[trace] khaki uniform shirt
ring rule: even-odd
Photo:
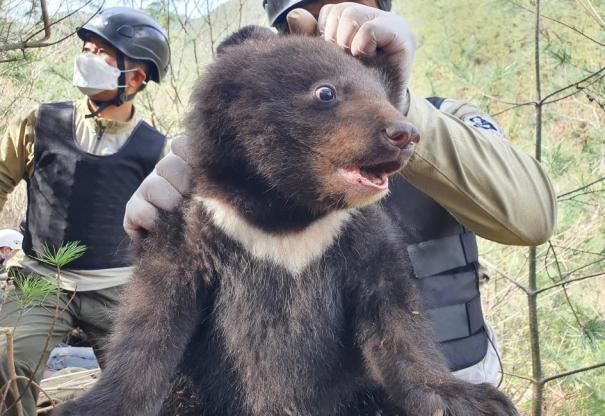
[[[410,93],[407,119],[419,129],[420,140],[413,158],[401,172],[407,181],[445,208],[463,225],[481,237],[504,244],[529,246],[542,244],[550,238],[556,222],[556,195],[548,177],[540,164],[532,157],[512,146],[494,120],[471,104],[461,101],[446,99],[438,110],[425,99]]]
[[[35,166],[34,154],[37,107],[24,116],[20,118],[7,129],[0,143],[0,212],[6,202],[7,196],[22,179],[26,179],[32,176]],[[134,128],[141,119],[135,111],[131,120],[124,122],[103,119],[99,117],[91,118],[84,118],[89,111],[86,98],[76,102],[75,127],[75,138],[79,146],[86,152],[97,155],[106,155],[115,153],[123,146]],[[61,287],[67,290],[89,291],[103,289],[125,284],[133,272],[133,266],[125,267],[107,269],[87,270],[64,269],[61,273]],[[28,272],[33,272],[54,280],[56,276],[54,270],[46,265],[26,256],[23,262],[24,269]],[[168,142],[161,155],[168,153],[170,147]]]

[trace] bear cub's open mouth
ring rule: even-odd
[[[358,167],[342,168],[338,168],[338,174],[342,176],[346,182],[354,186],[368,187],[380,191],[388,189],[388,176],[399,170],[404,164],[399,160],[394,160],[376,164]]]
[[[371,193],[382,192],[388,190],[388,177],[403,168],[410,160],[414,154],[415,148],[419,141],[419,136],[412,126],[412,132],[406,130],[402,135],[403,139],[397,140],[394,144],[399,148],[397,156],[384,157],[383,160],[377,160],[362,162],[355,166],[342,168],[337,168],[337,174],[344,179],[345,183],[353,188],[358,192],[366,193]]]

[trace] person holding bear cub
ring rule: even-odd
[[[390,184],[390,195],[382,202],[396,224],[415,223],[415,242],[407,248],[427,312],[432,321],[435,337],[453,372],[467,381],[475,383],[488,382],[496,384],[499,364],[493,337],[483,318],[480,301],[476,235],[504,244],[532,246],[545,242],[552,233],[556,216],[555,195],[547,175],[537,161],[512,147],[495,121],[471,104],[456,100],[432,97],[425,100],[407,89],[416,46],[415,36],[405,20],[390,12],[391,0],[361,0],[357,2],[281,0],[264,0],[263,4],[271,25],[284,34],[289,32],[321,36],[327,41],[337,43],[345,52],[362,59],[380,50],[399,66],[404,84],[401,111],[419,131],[421,139],[410,162]],[[143,230],[152,228],[157,215],[157,208],[172,210],[188,190],[189,167],[187,163],[189,143],[184,139],[173,142],[173,152],[160,162],[153,173],[146,179],[128,203],[124,223],[127,233],[134,238],[140,237]]]

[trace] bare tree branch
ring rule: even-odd
[[[567,303],[572,313],[579,328],[586,337],[590,340],[590,336],[587,332],[570,298],[569,294],[567,290],[566,285],[559,285],[562,289]],[[563,280],[563,275],[561,269],[557,253],[555,249],[549,241],[548,243],[549,247],[547,252],[546,257],[548,256],[548,251],[552,251],[553,255],[555,259],[555,264],[559,277],[559,281]],[[553,280],[548,271],[546,267],[546,271],[549,276]]]
[[[46,0],[40,0],[41,9],[42,13],[43,29],[44,33],[44,37],[35,43],[42,43],[50,38],[51,34],[51,25],[49,19],[48,10]],[[35,36],[42,31],[39,31],[26,38],[25,43],[27,43]]]
[[[540,384],[544,384],[553,380],[571,375],[603,367],[605,367],[605,362],[600,363],[584,367],[573,370],[563,372],[544,378],[540,380]]]
[[[598,98],[594,96],[588,91],[584,91],[584,93],[586,96],[589,102],[593,102],[597,104],[604,112],[605,110],[605,100],[602,101],[598,99]]]
[[[605,43],[600,42],[593,38],[589,36],[585,33],[579,29],[575,28],[575,27],[563,22],[545,15],[542,15],[542,18],[551,21],[567,28],[573,31],[579,35],[583,37],[600,46],[605,47]],[[530,13],[536,13],[535,11],[527,7],[512,0],[507,0],[512,4]]]
[[[480,259],[480,263],[485,265],[491,270],[493,270],[515,286],[524,292],[528,295],[531,293],[526,287],[516,281],[516,280],[509,276],[504,272],[482,257]]]
[[[535,380],[531,378],[526,376],[522,376],[517,374],[505,372],[503,372],[504,375],[521,379],[534,383],[536,382]]]
[[[571,247],[555,244],[553,244],[554,247],[577,253],[592,255],[599,256],[603,257],[595,262],[596,263],[605,260],[605,252],[598,252],[579,249],[575,247]],[[571,271],[566,274],[571,274]],[[579,269],[575,269],[576,271]],[[590,263],[593,264],[595,263]]]
[[[535,293],[538,294],[548,291],[555,288],[584,280],[602,276],[605,276],[605,271],[599,272],[582,276],[577,278],[565,280],[537,290]]]
[[[586,189],[598,183],[605,181],[605,176],[594,181],[579,188],[569,191],[566,192],[557,196],[558,201],[562,198]]]
[[[549,94],[543,98],[542,103],[546,105],[561,101],[574,95],[584,89],[605,78],[605,67],[602,68],[583,79],[559,89]],[[550,98],[566,90],[574,88],[575,86],[576,90],[562,97],[557,98],[552,100],[547,100]],[[588,85],[580,85],[586,82],[588,82]],[[597,77],[594,79],[590,78]]]
[[[520,107],[531,105],[535,106],[537,103],[534,101],[528,101],[530,102],[526,102],[515,104],[510,107],[505,109],[498,112],[493,113],[494,118],[495,117],[502,114]]]
[[[59,43],[72,36],[76,32],[74,31],[69,34],[53,42],[45,42],[46,36],[42,41],[32,42],[28,42],[31,38],[42,31],[46,31],[46,26],[45,28],[33,34],[24,41],[10,44],[0,45],[0,52],[5,52],[13,50],[21,50],[46,47],[54,45]],[[48,33],[50,33],[50,27],[55,25],[64,20],[70,17],[90,4],[94,0],[89,0],[78,8],[48,25]],[[104,0],[98,8],[85,23],[91,20],[103,8]]]
[[[6,390],[4,391],[0,401],[0,410],[2,408],[9,392],[13,397],[13,405],[16,410],[17,416],[23,416],[23,408],[18,396],[17,381],[17,376],[14,358],[14,330],[10,328],[0,328],[0,335],[5,335],[6,339],[6,345],[7,373],[8,379],[4,387]]]

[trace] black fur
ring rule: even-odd
[[[455,416],[484,415],[503,416],[517,414],[507,398],[490,385],[471,385],[452,378],[430,337],[430,329],[412,281],[404,243],[407,236],[399,234],[378,205],[365,206],[363,190],[345,184],[336,173],[338,168],[402,165],[406,160],[403,144],[395,145],[387,137],[393,128],[414,135],[414,131],[396,109],[401,92],[396,70],[380,57],[365,66],[322,40],[295,36],[277,37],[266,31],[249,28],[230,37],[221,48],[220,56],[200,81],[192,99],[193,107],[187,119],[188,133],[196,138],[193,192],[176,213],[167,213],[141,247],[136,273],[125,294],[109,352],[110,361],[93,391],[59,409],[57,415],[210,415],[253,416],[270,415],[341,416],[364,415],[431,415],[443,408]],[[275,236],[291,235],[316,225],[327,217],[348,211],[350,217],[321,256],[296,273],[273,262],[253,256],[244,244],[236,241],[217,226],[201,197],[214,199],[231,208],[259,230]],[[338,99],[333,103],[320,103],[315,95],[320,85],[334,86]],[[171,392],[171,380],[178,375],[180,384]]]

